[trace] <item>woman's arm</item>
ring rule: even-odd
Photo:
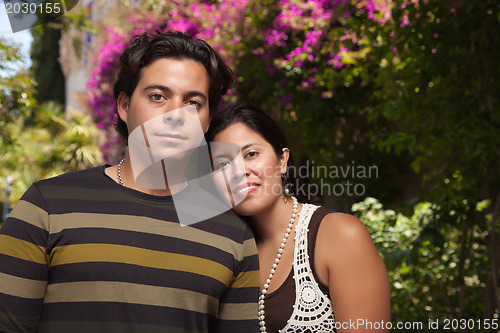
[[[390,288],[386,268],[364,224],[358,219],[351,215],[339,213],[334,213],[326,215],[319,227],[315,250],[315,265],[318,277],[322,283],[328,286],[334,309],[338,329],[337,333],[346,332],[389,332],[387,323],[390,322]]]

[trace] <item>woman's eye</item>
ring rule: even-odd
[[[215,165],[215,170],[218,170],[225,167],[231,163],[228,161],[220,161],[222,162],[217,162]]]
[[[249,151],[246,155],[245,153],[245,158],[250,158],[258,156],[259,153],[254,151],[250,152]]]

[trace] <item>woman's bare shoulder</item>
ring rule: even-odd
[[[326,215],[321,222],[320,227],[319,235],[322,235],[331,240],[335,239],[336,240],[343,243],[357,242],[367,240],[371,242],[371,238],[367,229],[363,222],[354,216],[349,214],[333,212]]]
[[[329,271],[337,271],[346,269],[346,265],[351,267],[354,262],[366,266],[381,265],[381,259],[368,230],[361,220],[352,215],[341,213],[329,213],[323,219],[320,225],[316,241],[316,249],[319,258],[319,263],[327,266]]]

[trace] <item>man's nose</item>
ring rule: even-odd
[[[169,123],[172,125],[183,125],[186,118],[185,114],[186,110],[185,106],[181,103],[177,102],[178,103],[173,103],[167,110],[163,117],[163,119],[165,123]]]

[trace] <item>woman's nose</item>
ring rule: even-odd
[[[232,168],[233,168],[232,172],[235,178],[236,178],[240,179],[249,175],[249,173],[250,169],[249,169],[247,164],[243,159],[240,153],[234,160],[232,164]]]

